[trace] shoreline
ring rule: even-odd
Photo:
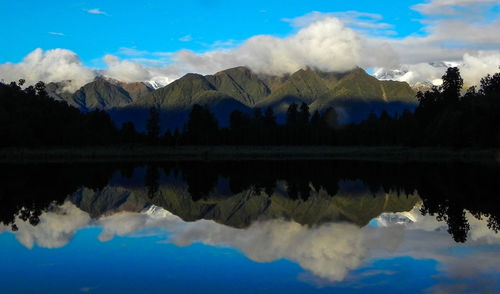
[[[183,146],[177,147],[155,146],[138,146],[75,147],[33,148],[6,148],[0,149],[0,163],[45,162],[68,162],[123,161],[191,161],[204,160],[211,161],[228,160],[324,160],[346,160],[408,162],[413,161],[422,162],[461,162],[500,163],[500,149],[466,149],[456,150],[448,148],[426,147],[366,147],[354,146],[350,147],[326,146]]]

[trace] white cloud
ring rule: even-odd
[[[118,53],[119,54],[127,56],[132,56],[134,57],[139,56],[143,56],[149,54],[149,52],[144,50],[139,50],[135,48],[124,47],[120,47]]]
[[[338,18],[347,26],[362,32],[374,34],[393,34],[394,32],[390,29],[394,27],[387,23],[382,22],[383,18],[381,14],[368,13],[353,11],[340,12],[324,13],[315,11],[293,19],[284,18],[283,21],[288,22],[293,26],[299,28],[305,27],[315,22],[321,21],[330,18]]]
[[[56,32],[48,32],[48,34],[58,36],[65,36],[65,34],[64,33]]]
[[[180,77],[179,71],[174,67],[147,67],[139,63],[128,60],[121,60],[117,57],[113,55],[106,55],[103,59],[108,67],[100,72],[101,74],[124,82],[145,81],[157,81],[164,85],[165,85]]]
[[[431,15],[442,14],[449,15],[453,14],[458,13],[458,9],[473,5],[479,5],[500,3],[500,1],[496,0],[431,0],[424,3],[417,4],[412,7],[415,10],[427,15]]]
[[[193,40],[192,36],[189,34],[184,36],[180,38],[179,37],[179,41],[184,42],[189,42]]]
[[[26,56],[22,62],[16,64],[8,63],[0,65],[0,80],[4,80],[5,82],[16,81],[22,78],[26,80],[27,84],[34,84],[39,81],[52,82],[71,80],[72,82],[66,90],[75,91],[84,84],[93,80],[95,76],[95,71],[83,65],[77,55],[73,51],[62,49],[55,49],[44,51],[38,48]]]
[[[346,71],[358,66],[372,66],[375,61],[381,64],[392,64],[397,58],[390,49],[384,50],[374,50],[375,44],[364,38],[354,30],[348,27],[339,19],[331,16],[325,16],[306,25],[291,36],[280,38],[268,35],[255,36],[247,40],[239,46],[232,49],[222,49],[210,51],[200,54],[187,50],[181,50],[171,57],[177,65],[184,70],[205,73],[211,73],[231,67],[245,65],[260,73],[280,75],[293,72],[307,65],[326,71]]]
[[[101,9],[96,8],[94,9],[90,9],[85,11],[88,12],[89,14],[102,15],[109,15],[105,12],[100,10]]]
[[[464,79],[469,84],[478,84],[481,78],[485,76],[485,74],[493,74],[500,71],[500,51],[480,51],[474,54],[466,53],[463,58],[463,66],[461,66],[461,72]]]
[[[492,74],[499,72],[500,60],[500,51],[477,51],[479,52],[466,53],[459,59],[457,59],[453,62],[428,63],[406,64],[402,65],[396,69],[396,76],[389,76],[389,79],[408,82],[411,85],[426,82],[433,82],[436,86],[442,83],[441,78],[445,72],[448,66],[456,66],[460,69],[462,78],[464,79],[464,86],[479,85],[481,78],[488,74]],[[393,70],[386,68],[377,68],[374,75],[380,78],[385,74],[393,72]]]

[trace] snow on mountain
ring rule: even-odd
[[[410,214],[406,213],[385,213],[376,218],[376,222],[379,227],[388,227],[394,225],[407,225],[412,223],[416,220]]]
[[[151,80],[145,81],[143,82],[145,83],[151,87],[156,90],[164,87],[174,81],[171,79],[167,77],[158,77]]]
[[[414,88],[419,88],[437,86],[441,85],[442,82],[441,77],[449,67],[462,67],[461,63],[453,61],[443,61],[439,62],[435,62],[414,64],[404,64],[397,68],[390,69],[386,68],[376,68],[374,72],[373,76],[380,80],[388,80],[403,81],[409,83]]]
[[[155,205],[151,205],[140,212],[153,218],[179,218],[170,212],[163,208]]]

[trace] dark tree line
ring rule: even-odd
[[[114,172],[117,167],[112,167],[108,164],[54,164],[44,165],[2,164],[0,168],[0,223],[7,225],[11,225],[15,231],[17,228],[14,221],[16,216],[25,221],[29,221],[30,224],[34,225],[38,224],[41,213],[52,205],[57,204],[62,204],[67,197],[82,187],[86,187],[97,190],[102,189],[107,185]]]
[[[125,123],[118,130],[107,113],[98,110],[84,113],[62,102],[49,99],[42,82],[21,90],[24,80],[0,85],[0,146],[108,145],[116,144],[187,145],[322,145],[415,146],[476,147],[500,147],[500,73],[483,78],[478,89],[471,87],[462,95],[463,81],[457,68],[449,68],[443,77],[443,85],[424,92],[416,93],[419,104],[414,112],[407,110],[399,115],[391,116],[385,110],[379,117],[372,113],[364,122],[339,127],[337,111],[331,107],[323,111],[311,113],[307,104],[290,104],[287,111],[285,124],[278,124],[273,108],[262,109],[258,108],[251,114],[235,110],[229,116],[230,127],[221,128],[216,118],[207,106],[194,105],[183,129],[168,130],[161,135],[159,110],[152,107],[146,125],[146,133],[139,133],[132,122]]]
[[[392,117],[385,111],[379,118],[373,114],[366,120],[358,125],[349,125],[339,133],[339,140],[341,144],[358,145],[392,145],[415,146],[443,146],[459,148],[464,147],[500,147],[500,72],[492,76],[488,75],[482,79],[478,90],[474,87],[469,88],[464,95],[461,95],[463,82],[457,67],[449,68],[443,77],[443,84],[439,87],[434,87],[429,91],[416,93],[419,104],[414,113],[405,110],[400,116]]]
[[[336,143],[336,130],[338,126],[338,116],[334,108],[329,108],[322,113],[315,111],[311,117],[307,103],[302,103],[301,105],[291,104],[288,109],[286,117],[286,123],[282,125],[278,124],[276,116],[272,108],[268,108],[264,111],[260,108],[256,108],[252,114],[236,110],[231,113],[229,119],[230,125],[226,128],[221,128],[216,118],[207,106],[194,105],[188,119],[181,133],[177,128],[174,132],[168,129],[163,137],[159,137],[157,141],[167,145],[330,145]]]
[[[118,130],[107,113],[99,110],[83,113],[75,107],[70,106],[65,102],[49,99],[43,82],[38,82],[34,87],[30,86],[23,90],[24,79],[17,83],[13,82],[8,85],[0,83],[0,146],[31,146],[78,145],[105,145],[123,142],[128,133],[136,134],[133,124],[125,125],[122,131]]]

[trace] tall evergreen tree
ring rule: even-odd
[[[299,118],[299,123],[302,125],[307,125],[309,122],[310,117],[309,106],[305,103],[303,102],[300,107]]]
[[[266,127],[274,127],[276,124],[276,117],[271,107],[268,107],[265,112],[264,115],[264,123]]]
[[[197,104],[195,104],[192,109],[191,113],[189,114],[189,118],[188,122],[184,125],[184,133],[183,133],[186,143],[191,144],[215,144],[217,141],[218,125],[218,121],[208,107],[207,105],[203,107]]]
[[[463,85],[463,80],[457,67],[450,67],[442,77],[443,83],[441,87],[443,95],[444,102],[447,104],[454,104],[458,103],[460,95]]]
[[[289,105],[286,116],[286,123],[288,126],[292,126],[296,125],[299,119],[298,110],[298,105],[294,103],[293,103]]]
[[[133,122],[126,122],[122,124],[121,132],[122,142],[128,143],[137,142],[138,140],[138,134],[135,128],[135,126]]]
[[[337,111],[332,107],[328,107],[321,116],[321,119],[322,121],[327,127],[335,129],[339,127],[339,117]]]
[[[146,128],[148,140],[150,144],[157,144],[159,140],[160,130],[160,115],[158,109],[154,107],[151,107],[149,111],[149,117],[147,120],[146,124]]]

